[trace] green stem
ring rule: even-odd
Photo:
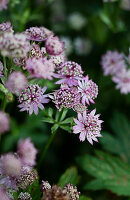
[[[1,109],[4,111],[6,107],[6,102],[7,104],[6,100],[6,96],[4,95],[1,106]]]
[[[40,167],[43,161],[50,146],[57,131],[56,129],[56,131],[52,133],[45,147],[40,159],[38,165],[38,169]]]
[[[4,74],[6,78],[7,76],[7,72],[6,61],[6,57],[4,55],[3,59],[4,67]]]

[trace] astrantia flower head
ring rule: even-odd
[[[20,159],[15,155],[11,153],[9,153],[1,157],[0,162],[0,173],[3,174],[8,177],[9,175],[9,177],[18,178],[16,177],[20,176],[22,168],[22,165]]]
[[[26,57],[28,52],[29,52],[30,48],[30,44],[26,39],[26,38],[25,34],[21,33],[14,34],[10,33],[6,33],[2,36],[4,37],[0,37],[0,50],[2,55],[5,56],[16,58],[21,58]]]
[[[78,85],[78,80],[82,78],[83,76],[83,72],[80,65],[74,62],[68,61],[60,65],[58,70],[58,74],[55,75],[55,77],[60,78],[62,79],[58,81],[55,83],[60,84],[64,83],[70,86],[76,85],[74,86]]]
[[[118,89],[120,89],[120,91],[122,94],[126,94],[130,93],[130,69],[126,70],[125,69],[121,72],[123,73],[120,73],[112,77],[112,80],[117,84],[116,87]]]
[[[44,55],[44,54],[40,48],[40,46],[36,44],[33,44],[31,49],[30,52],[30,58],[33,58],[38,59],[43,57]]]
[[[27,168],[24,168],[22,171],[21,175],[17,178],[16,183],[17,181],[17,186],[22,189],[25,189],[29,186],[34,183],[34,181],[38,178],[36,170],[31,169]]]
[[[124,59],[124,54],[120,53],[119,53],[116,51],[107,51],[107,53],[103,56],[102,57],[101,64],[104,71],[104,75],[114,75],[118,73],[122,73],[120,72],[126,68],[126,65]]]
[[[55,55],[53,56],[60,55],[64,50],[64,43],[60,41],[60,39],[56,36],[54,37],[52,36],[47,39],[45,44],[46,50],[49,55]]]
[[[3,64],[0,60],[0,77],[4,76],[3,75]]]
[[[13,60],[16,66],[22,66],[24,69],[25,65],[26,62],[27,58],[27,57],[23,57],[19,58],[13,58]]]
[[[66,62],[67,59],[64,53],[64,52],[59,55],[55,56],[51,56],[51,59],[56,66],[57,67],[61,65],[62,63]]]
[[[32,198],[30,194],[27,192],[23,192],[25,193],[21,192],[18,197],[18,200],[32,200]]]
[[[18,94],[23,90],[26,88],[28,82],[27,79],[23,73],[18,71],[19,72],[13,71],[15,72],[12,72],[9,76],[5,85],[11,93]]]
[[[73,110],[78,113],[84,113],[82,112],[87,111],[87,107],[84,105],[80,103],[78,104],[77,104],[73,106]]]
[[[0,187],[0,199],[3,200],[9,200],[9,198],[5,189],[1,186]]]
[[[73,133],[76,134],[80,133],[80,136],[79,137],[80,141],[84,141],[87,137],[87,140],[92,144],[93,144],[93,140],[97,142],[98,142],[97,137],[102,137],[101,133],[100,135],[101,127],[101,123],[104,121],[100,120],[99,119],[99,114],[95,115],[96,109],[95,109],[89,113],[83,112],[83,114],[79,113],[78,114],[78,120],[76,119],[74,119],[74,121],[76,124],[77,125],[73,126]]]
[[[48,199],[53,200],[72,200],[68,197],[70,196],[66,193],[67,192],[60,187],[61,186],[58,187],[57,185],[53,185],[52,188],[44,191],[43,194],[42,200],[50,200]]]
[[[26,66],[25,68],[30,72],[32,77],[47,79],[52,80],[52,77],[54,72],[55,66],[50,58],[50,60],[45,59],[47,58],[41,59],[43,58],[35,59],[36,58],[30,59],[30,58],[26,60]]]
[[[19,102],[20,102],[19,108],[21,108],[20,112],[21,111],[28,111],[30,115],[34,112],[37,116],[38,112],[38,108],[43,109],[44,109],[43,103],[47,103],[50,101],[47,99],[47,95],[43,95],[47,88],[46,87],[42,88],[39,85],[35,84],[31,84],[20,94],[19,98]]]
[[[3,9],[7,9],[8,0],[0,0],[0,13]]]
[[[66,108],[72,108],[76,105],[80,103],[80,93],[79,95],[78,91],[76,87],[71,87],[69,88],[68,86],[64,86],[59,89],[60,90],[55,91],[54,98],[54,102],[57,108],[61,110],[63,107]]]
[[[38,41],[42,41],[46,40],[49,36],[53,35],[53,32],[44,27],[32,27],[28,29],[26,29],[25,33],[27,37],[28,40]]]
[[[30,140],[30,138],[28,138],[24,140],[21,139],[18,143],[18,147],[17,152],[21,161],[24,165],[33,166],[36,164],[36,160],[37,150],[34,145]]]
[[[78,81],[78,90],[81,95],[82,99],[82,101],[81,99],[83,105],[85,105],[86,102],[89,106],[89,102],[94,103],[94,99],[97,97],[98,93],[98,87],[91,79],[90,81],[87,75],[85,78],[86,79],[81,80],[83,81]]]
[[[5,112],[1,111],[0,112],[0,134],[5,133],[3,132],[9,131],[10,127],[10,121],[9,117]]]
[[[6,23],[1,23],[0,26],[0,35],[4,34],[6,32],[12,32],[13,33],[14,32],[12,26],[10,22],[4,22]]]
[[[46,190],[51,189],[51,186],[48,181],[42,181],[41,190],[43,192]]]
[[[77,191],[77,187],[75,186],[74,188],[73,184],[67,184],[64,188],[64,189],[69,196],[69,199],[72,200],[70,199],[75,200],[79,200],[79,198],[80,192]]]

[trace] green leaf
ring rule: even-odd
[[[103,132],[103,136],[105,136],[100,141],[103,146],[104,149],[111,152],[116,154],[123,158],[126,161],[130,163],[130,129],[130,124],[128,119],[122,114],[118,112],[115,112],[113,117],[110,123],[112,129],[115,134],[111,134],[107,132]]]
[[[0,91],[4,93],[10,102],[11,101],[13,100],[13,96],[12,93],[10,93],[8,89],[4,87],[4,85],[0,83]]]
[[[51,119],[53,114],[53,110],[54,109],[50,108],[49,107],[48,112],[49,117],[51,117]]]
[[[60,125],[60,128],[67,131],[71,133],[72,131],[71,127],[66,125]]]
[[[73,119],[73,117],[70,117],[66,119],[63,121],[59,123],[61,124],[65,124],[72,123]]]
[[[87,184],[83,187],[86,189],[96,190],[103,189],[111,190],[113,192],[119,195],[123,195],[128,196],[130,195],[130,166],[125,163],[121,162],[123,161],[119,159],[106,153],[100,151],[96,151],[96,157],[89,155],[82,156],[77,159],[77,161],[79,164],[81,168],[94,177],[95,177],[95,179],[89,183],[85,183]]]
[[[79,197],[79,200],[93,200],[89,197],[87,197],[82,195],[82,196]]]
[[[58,129],[59,125],[58,124],[54,124],[51,129],[52,133],[56,131]]]
[[[68,111],[68,110],[63,108],[63,112],[61,116],[60,121],[63,121],[66,116],[66,115]]]
[[[43,118],[43,120],[42,118],[43,122],[51,123],[55,123],[55,121],[51,118]]]
[[[76,186],[77,186],[77,185],[79,182],[80,178],[78,174],[77,168],[75,167],[72,167],[68,168],[60,178],[58,182],[58,185],[61,185],[61,187],[64,187],[65,185],[70,183]]]

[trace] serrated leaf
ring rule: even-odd
[[[78,174],[77,168],[75,167],[72,167],[68,168],[60,178],[58,182],[58,185],[62,185],[60,186],[63,187],[67,184],[70,183],[76,186],[79,182],[80,178]]]
[[[77,159],[78,162],[81,168],[91,175],[97,179],[95,179],[85,185],[85,189],[97,190],[101,189],[105,189],[110,190],[115,193],[119,195],[129,196],[130,194],[130,166],[125,163],[121,162],[123,161],[119,159],[106,153],[100,151],[96,151],[96,157],[89,155],[82,156]]]
[[[102,144],[104,149],[117,154],[121,156],[124,160],[130,163],[130,129],[130,124],[127,118],[122,114],[118,112],[115,112],[113,117],[110,123],[112,129],[115,134],[115,135],[105,132],[103,134],[104,137],[103,140],[100,140],[101,144]]]

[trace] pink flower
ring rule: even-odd
[[[126,94],[130,93],[130,69],[126,70],[125,69],[121,72],[123,73],[120,73],[112,77],[112,80],[117,84],[116,87],[118,89],[120,89],[120,91],[122,94]]]
[[[94,99],[97,97],[98,93],[98,87],[91,79],[90,81],[87,75],[84,80],[80,81],[78,79],[78,83],[79,87],[78,85],[78,90],[81,95],[82,99],[82,103],[84,106],[86,102],[89,106],[89,102],[94,103]]]
[[[82,79],[83,75],[82,76],[83,72],[82,69],[80,65],[74,62],[68,61],[60,65],[58,70],[58,74],[55,74],[56,79],[57,78],[61,78],[61,80],[57,81],[56,84],[60,84],[64,83],[70,86],[74,86],[72,85],[77,86],[78,84],[78,80],[81,79]]]
[[[5,33],[6,32],[12,32],[13,33],[14,32],[12,26],[10,22],[4,22],[6,23],[1,23],[0,26],[0,35]]]
[[[19,99],[20,105],[18,107],[22,109],[19,111],[28,111],[30,115],[34,112],[37,116],[38,112],[38,108],[42,109],[43,111],[44,107],[43,104],[46,103],[50,102],[49,101],[46,97],[47,97],[47,95],[43,95],[47,88],[48,87],[41,88],[39,85],[35,84],[31,84],[19,95]]]
[[[44,27],[32,27],[28,29],[26,29],[25,33],[27,37],[28,40],[39,41],[39,42],[42,41],[46,40],[49,36],[53,35],[53,32]]]
[[[30,72],[32,77],[47,79],[52,80],[52,77],[54,73],[55,67],[55,66],[50,58],[48,61],[46,58],[42,59],[44,58],[35,59],[37,58],[30,59],[30,58],[26,60],[26,66],[25,68]]]
[[[0,199],[3,200],[9,200],[9,198],[5,189],[1,186],[0,187]]]
[[[5,133],[3,132],[9,131],[10,127],[10,121],[9,117],[5,112],[1,111],[0,112],[0,134]]]
[[[1,37],[0,38],[0,51],[2,55],[2,56],[6,56],[14,58],[21,58],[26,57],[30,49],[30,45],[29,41],[27,41],[25,34],[21,33],[14,34],[11,32],[5,32],[5,34]]]
[[[107,53],[106,54],[102,56],[101,64],[104,71],[104,75],[114,75],[121,72],[122,70],[126,68],[126,65],[124,59],[124,54],[120,53],[119,53],[116,51],[107,51]]]
[[[51,55],[57,55],[61,54],[64,50],[64,43],[60,41],[61,40],[57,37],[56,37],[50,36],[52,37],[49,37],[46,41],[45,45],[47,53]]]
[[[61,64],[66,62],[67,59],[64,52],[56,56],[51,56],[52,63],[53,62],[56,66],[57,67],[61,65]]]
[[[22,163],[25,165],[34,166],[36,164],[36,160],[37,150],[34,146],[34,145],[30,140],[30,138],[28,138],[24,140],[20,140],[18,143],[18,148],[17,146],[18,150],[17,151]]]
[[[55,91],[54,96],[54,100],[53,100],[57,108],[60,110],[64,107],[66,108],[70,108],[70,109],[74,107],[76,105],[80,103],[80,93],[79,95],[78,91],[76,87],[70,87],[70,88],[67,86],[62,86],[59,90]]]
[[[6,154],[2,156],[1,155],[0,162],[0,184],[6,186],[4,187],[12,189],[17,190],[17,186],[16,182],[17,178],[21,175],[22,171],[22,164],[20,160],[15,154],[9,153],[7,154]]]
[[[7,9],[8,0],[0,0],[0,13],[3,9]]]
[[[84,141],[87,137],[87,140],[92,144],[93,144],[93,140],[97,142],[98,142],[97,137],[102,137],[101,133],[100,135],[101,127],[101,123],[104,121],[100,120],[99,119],[99,114],[95,115],[96,109],[95,109],[89,113],[83,112],[83,114],[79,113],[78,114],[78,120],[74,118],[74,122],[77,124],[74,126],[73,127],[73,133],[76,134],[80,133],[79,139],[81,140],[79,141]]]
[[[40,49],[40,46],[36,44],[33,44],[31,49],[30,52],[30,58],[35,58],[36,59],[43,58],[44,54],[45,53],[41,50],[43,49]]]
[[[9,76],[5,85],[11,93],[18,94],[24,90],[26,88],[28,81],[24,74],[22,72],[18,72],[14,71],[15,72],[12,72]]]

